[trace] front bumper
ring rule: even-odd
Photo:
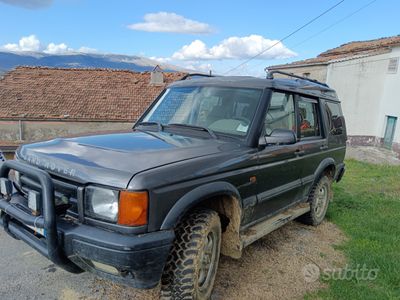
[[[18,206],[18,197],[23,197],[18,194],[13,194],[11,198],[0,197],[0,224],[12,237],[22,240],[60,267],[70,272],[78,273],[84,270],[92,272],[100,276],[131,286],[139,288],[152,288],[158,284],[166,261],[175,236],[173,231],[165,231],[136,235],[127,235],[110,231],[80,223],[75,220],[56,217],[53,196],[54,192],[50,177],[46,172],[28,165],[12,161],[8,161],[0,167],[0,178],[7,178],[9,171],[14,169],[40,180],[42,188],[43,211],[41,216],[37,217],[28,214]],[[45,236],[37,233],[32,227],[43,230]]]

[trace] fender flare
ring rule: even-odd
[[[313,186],[316,182],[317,182],[324,170],[328,167],[333,166],[334,170],[334,175],[336,172],[336,167],[335,160],[332,158],[325,158],[320,164],[316,170],[314,174]]]
[[[163,222],[161,226],[161,230],[165,230],[172,229],[189,210],[206,199],[211,197],[228,195],[237,198],[241,207],[240,195],[236,187],[231,184],[227,182],[211,182],[197,187],[186,194],[177,201],[168,213]]]

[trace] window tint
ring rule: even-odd
[[[273,92],[271,99],[271,103],[266,115],[265,126],[265,134],[270,135],[274,129],[287,129],[291,130],[296,131],[296,123],[294,103],[293,96],[289,94],[277,92]]]
[[[312,137],[316,137],[321,135],[319,124],[318,111],[317,107],[317,103],[315,100],[301,97],[298,105],[299,116],[300,126],[299,124],[300,130],[300,138]]]
[[[328,117],[329,125],[329,131],[331,135],[338,135],[342,134],[343,130],[343,119],[339,104],[337,103],[326,102],[326,109]]]

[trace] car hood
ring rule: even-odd
[[[42,169],[48,170],[51,174],[70,179],[82,183],[94,183],[122,188],[126,188],[134,175],[143,171],[181,161],[217,153],[239,147],[237,143],[213,139],[200,139],[163,132],[140,132],[136,132],[88,136],[75,138],[57,139],[38,143],[23,145],[17,152],[17,158]]]

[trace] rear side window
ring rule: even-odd
[[[317,101],[313,99],[302,97],[301,96],[298,102],[299,121],[300,133],[300,137],[303,138],[313,137],[317,137],[321,136],[321,133],[319,123],[318,110]]]
[[[341,111],[340,106],[338,103],[326,102],[326,110],[328,118],[329,126],[329,133],[332,135],[341,135],[343,132],[344,126],[343,117]]]

